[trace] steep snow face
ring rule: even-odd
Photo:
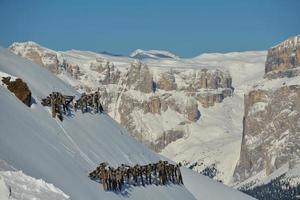
[[[137,59],[142,59],[140,60],[147,59],[178,59],[179,57],[174,54],[167,51],[161,50],[146,50],[138,49],[136,50],[130,54],[130,57]]]
[[[79,95],[73,88],[54,76],[45,69],[31,62],[14,55],[1,47],[0,52],[0,71],[13,76],[21,78],[26,82],[31,90],[36,103],[29,108],[25,106],[20,102],[4,87],[0,87],[0,108],[1,112],[0,119],[1,128],[0,133],[0,159],[3,159],[16,168],[24,171],[28,175],[45,181],[53,184],[61,190],[72,199],[124,199],[128,198],[133,199],[196,199],[184,186],[172,185],[165,187],[158,187],[153,185],[145,187],[131,187],[126,189],[123,194],[118,194],[110,192],[104,192],[98,183],[91,181],[88,177],[88,173],[92,170],[101,162],[105,161],[116,167],[123,163],[131,165],[136,163],[143,164],[158,161],[160,157],[146,148],[128,135],[127,131],[121,127],[107,115],[103,115],[72,113],[61,122],[51,117],[50,110],[44,107],[40,104],[40,99],[55,90],[67,94],[72,94]],[[204,193],[201,199],[211,199],[210,195]],[[225,189],[225,193],[235,193],[233,189]],[[13,182],[13,177],[7,178]],[[244,196],[248,200],[251,197]],[[203,182],[203,186],[207,185]]]
[[[27,200],[37,199],[46,200],[65,200],[70,199],[68,195],[64,194],[61,190],[57,188],[53,185],[46,182],[40,179],[36,179],[32,177],[26,175],[21,171],[0,171],[0,186],[1,184],[1,176],[6,187],[9,187],[8,191],[4,192],[6,199],[1,198],[1,193],[3,194],[0,188],[0,199],[3,200],[20,200],[18,199]]]
[[[255,200],[255,198],[253,198],[242,193],[238,191],[230,192],[230,188],[226,187],[221,183],[218,183],[214,181],[207,177],[200,175],[197,173],[188,169],[184,168],[182,171],[183,176],[186,183],[185,185],[188,190],[198,199],[200,200],[202,199],[206,199],[207,196],[209,200],[217,200],[224,199],[237,200],[248,199]]]
[[[3,200],[8,200],[9,198],[9,190],[5,182],[4,181],[3,177],[1,175],[0,177],[0,199]]]

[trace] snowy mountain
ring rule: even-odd
[[[161,50],[146,50],[138,49],[136,50],[130,54],[130,57],[137,59],[143,60],[144,59],[179,59],[179,57],[174,54],[167,51]]]
[[[6,87],[0,86],[1,113],[0,118],[1,127],[0,136],[0,159],[5,161],[15,169],[23,171],[26,175],[20,172],[4,172],[0,173],[0,189],[2,197],[7,197],[8,188],[11,187],[13,198],[18,198],[21,189],[27,195],[37,195],[43,194],[32,194],[32,188],[26,188],[25,184],[46,192],[60,191],[61,198],[82,199],[155,199],[210,199],[227,199],[252,199],[252,198],[209,179],[204,178],[200,175],[191,174],[190,170],[183,168],[183,179],[187,186],[173,185],[163,187],[152,185],[144,187],[129,187],[122,193],[104,192],[99,183],[92,181],[88,178],[88,173],[92,170],[101,162],[105,161],[116,167],[122,163],[131,164],[139,163],[143,164],[158,161],[160,157],[129,136],[127,131],[106,114],[100,115],[87,113],[83,114],[73,112],[61,122],[51,117],[50,110],[40,105],[40,100],[54,90],[67,94],[79,96],[78,92],[71,86],[62,81],[41,66],[13,54],[0,47],[0,71],[4,74],[21,79],[26,82],[32,93],[33,103],[30,107],[26,106],[9,91]],[[212,195],[208,192],[200,193],[193,183],[201,183],[204,191],[211,191]],[[47,183],[55,185],[50,187]],[[40,178],[44,181],[36,181]],[[217,193],[214,187],[218,188]],[[24,184],[19,183],[24,180]]]
[[[129,130],[130,135],[171,160],[183,162],[186,167],[229,185],[233,185],[247,193],[253,195],[253,191],[264,193],[266,187],[268,191],[279,182],[289,182],[289,170],[293,170],[299,161],[298,157],[298,128],[299,71],[299,36],[292,37],[267,51],[236,52],[223,54],[219,53],[204,54],[190,59],[156,57],[151,55],[153,59],[144,59],[140,57],[141,62],[130,57],[121,57],[85,51],[74,50],[63,52],[57,52],[35,44],[21,43],[14,43],[8,48],[13,52],[37,63],[41,60],[43,66],[53,72],[61,79],[71,85],[79,91],[92,91],[100,88],[103,103],[108,114]],[[138,50],[136,55],[148,54],[148,51]],[[48,57],[53,57],[52,62],[43,62]],[[275,182],[265,182],[269,177],[273,177]],[[288,166],[286,171],[278,170],[284,166]],[[57,63],[54,71],[51,63]]]
[[[122,57],[116,57],[84,51],[73,50],[64,52],[56,52],[52,63],[57,63],[54,71],[49,68],[48,62],[42,65],[51,71],[80,91],[91,91],[100,88],[102,92],[102,101],[107,112],[115,119],[130,131],[131,135],[151,148],[173,160],[184,162],[188,166],[199,172],[214,165],[218,172],[214,177],[226,183],[230,182],[239,154],[242,134],[243,102],[244,95],[250,87],[252,82],[263,77],[266,52],[250,52],[219,54],[206,54],[190,59],[151,59],[143,60],[143,63],[130,58]],[[40,46],[33,45],[28,43],[13,43],[9,49],[16,54],[29,59],[37,63],[44,60],[44,55],[52,54],[53,50]]]

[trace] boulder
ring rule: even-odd
[[[6,85],[8,90],[15,94],[16,97],[26,105],[29,107],[30,107],[31,103],[31,92],[28,87],[27,85],[22,79],[18,78],[16,80],[12,80],[11,82],[11,77],[3,77],[2,80],[2,82]]]

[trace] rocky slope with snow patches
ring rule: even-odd
[[[280,170],[284,167],[288,169],[293,169],[300,163],[300,148],[299,144],[300,140],[300,77],[295,74],[291,75],[291,70],[297,70],[299,67],[298,57],[297,53],[300,49],[300,43],[299,36],[293,37],[268,50],[265,73],[265,79],[256,82],[251,91],[245,97],[245,108],[243,124],[243,137],[239,162],[234,173],[234,179],[237,183],[246,182],[246,190],[251,194],[255,192],[260,193],[275,190],[280,191],[280,187],[285,184],[289,184],[289,181],[284,181],[286,171]],[[266,183],[262,184],[263,180],[270,179],[270,177],[277,178],[270,184]],[[291,193],[283,188],[281,188],[282,193]],[[300,175],[298,170],[298,179]],[[279,199],[279,193],[276,198]],[[249,186],[252,187],[250,192]],[[296,198],[294,194],[293,198]]]
[[[105,161],[116,167],[123,163],[130,164],[155,162],[160,159],[158,155],[150,151],[127,134],[129,133],[107,115],[73,113],[67,116],[63,122],[51,118],[50,110],[40,105],[40,100],[55,89],[65,94],[71,94],[80,95],[71,86],[62,81],[40,66],[13,54],[0,47],[0,71],[13,77],[18,77],[25,81],[32,92],[32,97],[35,101],[30,107],[26,106],[4,87],[0,86],[1,113],[0,118],[1,127],[0,136],[0,159],[4,160],[15,168],[33,177],[53,184],[72,199],[142,199],[195,199],[195,192],[193,188],[176,185],[170,185],[166,187],[149,186],[145,187],[132,187],[125,189],[122,193],[104,192],[100,185],[88,178],[88,173],[92,170],[101,162]],[[201,199],[218,199],[225,196],[235,196],[227,199],[250,199],[252,198],[222,185],[217,185],[219,194],[212,198],[206,193],[198,194],[197,198]],[[195,180],[197,176],[187,176],[183,175],[184,182],[197,181],[203,182],[203,186],[210,185],[207,189],[215,192],[213,188],[215,181],[203,179]],[[7,171],[7,182],[15,180]],[[24,180],[32,180],[24,176]],[[25,183],[18,186],[24,187]]]
[[[207,108],[223,101],[225,97],[229,97],[233,94],[232,79],[230,73],[221,69],[215,68],[209,70],[204,67],[196,68],[184,68],[180,67],[180,64],[161,67],[161,64],[152,63],[153,60],[145,63],[129,58],[115,57],[107,55],[90,52],[82,52],[73,50],[65,52],[56,52],[57,55],[53,62],[58,58],[59,67],[58,76],[62,79],[68,82],[80,91],[90,91],[100,88],[102,95],[102,100],[106,111],[130,131],[132,135],[156,151],[160,151],[172,142],[190,135],[190,127],[195,125],[201,116],[201,112],[198,107],[200,105]],[[52,51],[31,42],[25,43],[15,43],[11,45],[9,49],[16,54],[37,62],[36,60],[43,60],[44,55]],[[33,59],[29,55],[40,55],[40,59]],[[42,65],[48,69],[47,62]],[[161,60],[166,63],[166,58]]]

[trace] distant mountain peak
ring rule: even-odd
[[[130,57],[138,59],[171,59],[179,59],[179,57],[172,53],[168,51],[162,50],[148,50],[138,49],[136,50],[130,54]]]

